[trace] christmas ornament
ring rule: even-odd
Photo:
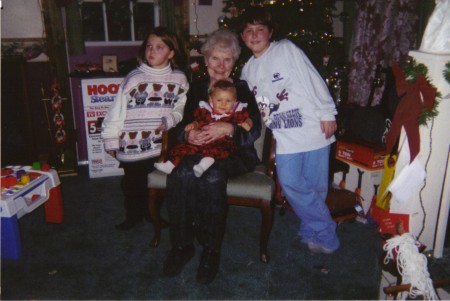
[[[60,88],[59,83],[55,80],[51,86],[50,90],[53,92],[53,96],[51,100],[51,108],[54,113],[53,118],[53,123],[55,131],[55,136],[54,136],[56,144],[61,144],[65,142],[67,137],[66,131],[64,129],[65,122],[64,121],[64,116],[62,112],[63,103],[62,105],[62,99],[59,94]]]
[[[223,15],[219,17],[218,20],[218,24],[219,28],[223,28],[227,26],[224,25],[226,25],[225,21],[226,19],[226,17],[227,16]]]

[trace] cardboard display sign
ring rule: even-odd
[[[110,105],[114,102],[118,92],[120,84],[124,78],[99,78],[97,79],[85,79],[81,81],[83,101],[87,144],[88,148],[89,176],[92,178],[123,175],[123,169],[119,168],[119,161],[107,154],[104,149],[103,140],[101,136],[101,127]]]

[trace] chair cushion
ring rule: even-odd
[[[255,199],[271,200],[275,190],[275,182],[268,176],[264,172],[265,166],[258,166],[254,172],[244,174],[240,176],[228,180],[227,189],[227,196],[244,197]],[[165,189],[167,176],[165,173],[155,170],[148,175],[148,188]]]
[[[147,182],[148,188],[165,189],[166,187],[167,174],[164,173],[158,170],[154,170],[154,171],[148,174],[148,180]]]
[[[243,197],[247,198],[256,199],[266,200],[270,201],[275,191],[275,184],[273,180],[268,176],[263,173],[256,171],[255,172],[247,173],[237,177],[228,180],[227,189],[227,196]]]

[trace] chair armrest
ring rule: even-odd
[[[157,162],[160,163],[165,162],[168,155],[169,147],[169,139],[170,139],[169,135],[169,131],[164,131],[162,135],[161,152],[159,158]]]
[[[159,157],[157,162],[160,163],[164,162],[167,160],[169,151],[177,142],[176,135],[176,131],[175,133],[176,128],[172,128],[168,131],[163,132],[162,137],[161,149],[161,153]]]
[[[267,139],[268,139],[267,145],[267,149],[268,153],[266,158],[265,156],[266,164],[266,173],[269,177],[273,178],[275,170],[275,165],[276,145],[276,141],[271,131],[267,129],[266,138]]]

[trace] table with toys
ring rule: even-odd
[[[25,215],[33,211],[44,204],[45,216],[46,223],[63,223],[63,208],[60,181],[57,172],[47,164],[42,165],[38,162],[34,162],[32,166],[8,166],[1,169],[1,197],[0,204],[1,226],[1,259],[19,259],[22,254],[21,241],[19,229],[18,220]]]

